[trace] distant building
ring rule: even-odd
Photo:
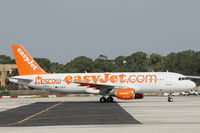
[[[14,64],[0,64],[0,86],[5,86],[5,82],[7,77],[12,74],[15,69],[17,69],[17,66]]]

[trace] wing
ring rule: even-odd
[[[88,88],[88,91],[92,89],[90,88],[94,89],[94,88],[100,91],[95,94],[100,94],[98,93],[103,94],[109,94],[113,89],[118,88],[127,88],[122,86],[117,86],[102,84],[98,84],[90,83],[76,82],[72,82],[78,84],[78,86],[84,86]],[[91,91],[90,93],[92,93]]]
[[[116,87],[111,85],[97,84],[90,83],[76,82],[72,82],[78,84],[78,86],[84,86],[90,88],[95,88],[101,90],[111,90]]]

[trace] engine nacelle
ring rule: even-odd
[[[116,89],[115,91],[115,95],[118,99],[129,100],[136,98],[135,97],[134,89],[132,88],[126,88],[122,89]]]
[[[141,93],[135,93],[134,89],[132,88],[126,88],[122,89],[116,89],[114,95],[115,96],[119,99],[127,100],[138,99],[142,99],[143,98],[143,94]]]

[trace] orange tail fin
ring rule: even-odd
[[[18,69],[19,75],[28,75],[43,74],[47,74],[35,61],[28,53],[23,47],[22,45],[15,44],[13,45],[12,46],[12,47],[14,55]]]

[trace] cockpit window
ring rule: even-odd
[[[178,81],[179,80],[189,80],[189,78],[185,77],[179,77]]]

